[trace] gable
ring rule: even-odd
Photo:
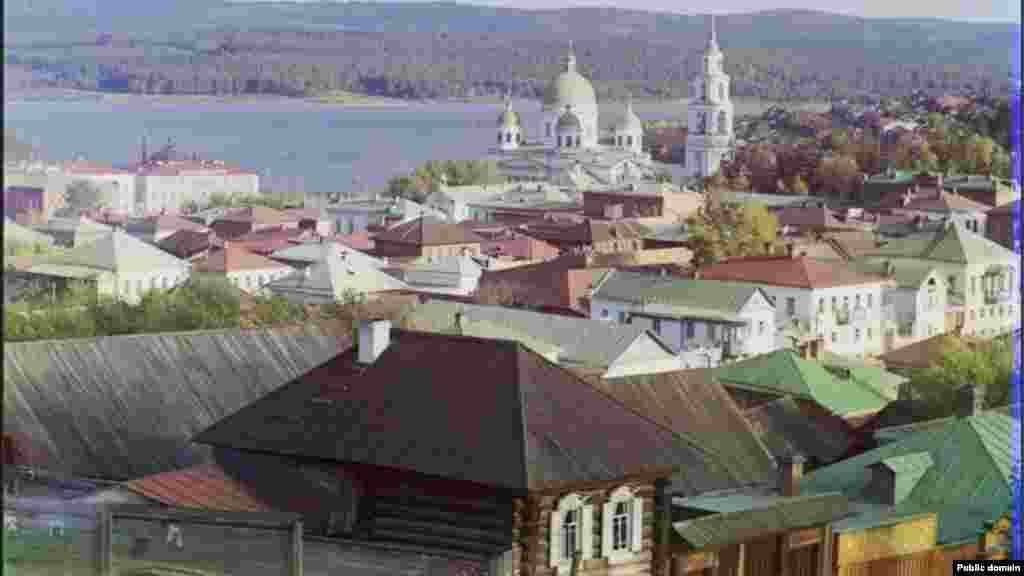
[[[612,364],[625,364],[649,362],[655,362],[675,359],[676,357],[664,344],[645,331],[635,339],[618,357],[613,360]]]
[[[743,315],[765,310],[770,310],[774,311],[775,307],[762,289],[756,289],[740,310],[740,314]]]

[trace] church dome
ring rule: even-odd
[[[581,124],[579,117],[571,111],[568,110],[560,116],[555,127],[559,131],[580,130]]]
[[[510,109],[506,108],[498,118],[498,126],[508,128],[520,126],[520,119],[518,114]]]
[[[575,56],[571,47],[565,61],[565,70],[553,79],[546,90],[544,100],[545,106],[560,109],[570,106],[585,113],[597,113],[597,102],[595,90],[589,80],[577,72]]]
[[[631,99],[628,99],[624,113],[613,125],[613,131],[617,133],[635,133],[643,131],[642,123],[638,116],[634,113],[632,106]]]

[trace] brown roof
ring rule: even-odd
[[[726,390],[716,381],[690,371],[682,370],[655,374],[603,379],[597,374],[584,377],[594,385],[632,409],[653,419],[682,436],[700,442],[713,438],[715,443],[707,445],[724,464],[737,475],[753,482],[773,480],[774,475],[772,458]]]
[[[267,255],[281,249],[290,247],[303,242],[304,240],[311,241],[318,240],[318,236],[309,230],[302,230],[295,228],[269,228],[249,232],[229,239],[233,244],[259,254]]]
[[[168,506],[186,508],[197,508],[216,511],[233,512],[270,512],[274,510],[253,495],[243,483],[231,477],[217,463],[208,463],[189,468],[147,476],[126,482],[121,485],[125,489]]]
[[[950,336],[946,334],[942,334],[887,352],[879,357],[887,369],[908,369],[927,368],[941,359],[945,352],[947,343]]]
[[[525,491],[565,487],[576,483],[612,481],[633,474],[668,474],[670,470],[686,470],[674,477],[674,489],[684,494],[739,487],[747,481],[725,466],[724,460],[710,453],[716,438],[702,438],[699,445],[630,410],[605,393],[517,342],[392,330],[390,343],[373,364],[359,365],[355,349],[346,351],[203,431],[194,441],[220,447],[329,461],[364,464]],[[408,377],[416,373],[415,386]]]
[[[999,215],[1012,215],[1021,210],[1021,200],[1019,199],[993,208],[988,211],[988,216]]]
[[[223,220],[250,222],[263,225],[280,225],[298,221],[298,216],[264,206],[249,206],[241,208],[232,209],[221,218]]]
[[[853,227],[838,218],[834,211],[825,206],[790,206],[782,209],[777,215],[780,225],[804,229],[839,229]]]
[[[158,242],[157,246],[163,250],[183,259],[189,258],[208,249],[212,246],[211,239],[212,232],[200,232],[182,229],[176,231]]]
[[[896,209],[946,213],[960,211],[969,211],[984,212],[989,210],[989,206],[975,201],[963,196],[948,191],[931,188],[932,189],[922,189],[908,197],[904,191],[893,190],[888,194],[876,205],[876,209]]]
[[[845,231],[839,231],[826,234],[824,240],[828,243],[847,259],[856,258],[876,250],[878,245],[875,235],[871,232],[859,230],[849,230]]]
[[[143,218],[143,223],[154,230],[186,230],[198,232],[209,232],[208,228],[200,224],[179,216],[167,214],[162,214]]]
[[[224,242],[223,247],[210,253],[201,262],[196,264],[196,268],[208,272],[220,272],[225,273],[246,270],[275,269],[288,268],[288,266],[248,250],[231,242]]]
[[[485,270],[479,281],[479,288],[483,289],[491,286],[503,288],[513,294],[518,302],[529,307],[571,307],[575,305],[574,296],[571,292],[578,292],[575,298],[585,296],[584,291],[596,281],[608,268],[591,268],[593,260],[583,255],[564,255],[548,261],[501,270]],[[581,271],[571,275],[569,271]]]
[[[523,233],[538,239],[551,242],[589,245],[595,243],[618,240],[640,239],[647,233],[647,229],[642,225],[629,221],[609,221],[587,220],[577,223],[562,221],[552,221],[546,220],[527,224],[520,228]]]
[[[884,279],[858,273],[849,269],[841,264],[804,257],[776,256],[778,257],[737,258],[716,263],[700,268],[701,279],[746,282],[811,289],[878,283]]]
[[[470,244],[482,242],[484,239],[467,228],[455,224],[447,223],[431,217],[421,217],[394,227],[374,236],[374,242],[385,242],[423,246],[432,246],[458,244]]]

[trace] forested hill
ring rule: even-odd
[[[536,96],[555,72],[568,40],[575,40],[580,65],[604,96],[621,96],[627,89],[639,95],[686,96],[686,80],[696,69],[697,55],[707,36],[707,17],[593,8],[534,11],[444,3],[230,3],[211,0],[4,0],[6,65],[33,69],[64,86],[103,90],[157,92],[263,92],[301,94],[343,90],[407,97],[448,97],[510,89],[523,96]],[[1014,46],[1015,24],[957,22],[929,19],[869,20],[820,12],[779,10],[717,17],[717,29],[737,95],[768,97],[817,97],[866,91],[896,94],[916,89],[955,90],[967,86],[1006,92]]]

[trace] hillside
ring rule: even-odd
[[[594,8],[533,11],[443,3],[229,3],[212,0],[169,0],[162,2],[135,2],[127,0],[5,0],[5,63],[55,75],[62,86],[115,91],[309,94],[329,90],[345,90],[401,97],[430,98],[492,93],[508,88],[520,95],[537,96],[557,67],[568,40],[575,40],[581,66],[604,96],[622,96],[627,89],[641,96],[686,97],[686,80],[696,71],[697,55],[707,36],[706,17]],[[717,27],[736,95],[775,98],[813,98],[862,92],[902,94],[914,89],[953,90],[968,86],[1006,92],[1015,30],[1012,24],[955,22],[936,20],[871,20],[811,11],[780,10],[719,17]]]

